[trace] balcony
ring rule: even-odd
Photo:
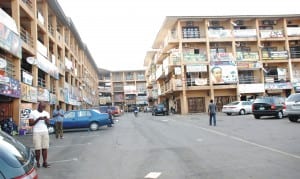
[[[21,26],[21,33],[20,31],[22,41],[30,47],[32,48],[34,47],[33,44],[33,38],[30,33],[23,28]]]
[[[232,34],[232,30],[226,29],[209,29],[208,32],[208,36],[209,38],[222,39],[227,39],[231,40],[232,36],[233,38]]]
[[[257,77],[253,76],[239,76],[239,84],[252,84],[259,83],[259,79]]]
[[[300,27],[287,27],[287,36],[290,37],[299,37],[300,35]]]
[[[270,38],[283,38],[284,36],[284,31],[280,29],[275,29],[277,30],[260,30],[260,37],[265,39]]]
[[[237,29],[233,30],[233,36],[236,38],[255,38],[255,40],[257,36],[256,29]]]
[[[283,76],[279,75],[266,75],[264,76],[265,82],[266,83],[279,83],[290,82],[290,78],[284,75]]]
[[[31,10],[33,10],[32,0],[22,0],[23,3]]]
[[[262,54],[262,59],[265,60],[284,60],[288,59],[289,55],[288,56],[288,51],[264,51],[263,49]]]
[[[207,56],[205,52],[203,52],[198,54],[188,53],[184,53],[183,56],[183,61],[185,64],[189,64],[191,63],[193,64],[201,62],[207,62],[208,60],[207,61]]]
[[[209,81],[208,78],[187,78],[186,82],[186,86],[188,87],[197,86],[207,86],[209,85]]]

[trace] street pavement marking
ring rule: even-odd
[[[253,142],[237,137],[226,134],[221,132],[206,128],[202,127],[199,127],[199,128],[208,132],[209,132],[219,135],[227,137],[229,137],[234,140],[242,142],[248,144],[258,147],[274,152],[291,157],[293,158],[300,159],[300,156],[298,155],[293,154],[286,152],[273,148],[259,144]]]
[[[48,162],[51,163],[62,163],[69,162],[78,161],[78,158],[71,158],[73,159],[60,160]]]
[[[202,127],[199,127],[202,129],[209,132],[217,134],[223,136],[229,136],[227,134],[217,131],[210,129]]]
[[[252,142],[236,137],[232,136],[230,136],[232,139],[243,142],[244,143],[250,144],[255,146],[259,147],[275,152],[285,155],[295,158],[300,159],[300,156],[289,153],[276,149],[266,146],[262,145]]]
[[[78,144],[64,145],[50,146],[50,148],[63,148],[71,146],[73,147],[74,146],[82,146],[91,145],[91,143],[87,143],[83,144]]]
[[[147,174],[144,178],[151,179],[157,179],[161,174],[161,172],[151,172]]]

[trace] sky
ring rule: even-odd
[[[86,0],[82,1],[78,0],[58,0],[66,16],[71,18],[82,40],[87,46],[98,68],[102,68],[113,71],[122,70],[139,70],[144,69],[144,61],[147,51],[151,50],[154,41],[167,15],[168,16],[191,16],[222,15],[250,15],[296,14],[300,14],[299,6],[300,4],[297,0],[272,0],[253,0],[249,1],[227,0],[210,0],[206,1],[200,0]]]

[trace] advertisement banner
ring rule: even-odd
[[[13,78],[7,77],[1,77],[0,75],[0,93],[1,95],[8,96],[16,98],[20,98],[21,96],[21,85],[19,81]]]
[[[21,58],[21,40],[19,35],[15,33],[11,30],[4,24],[0,22],[0,47],[11,53],[13,55],[19,58]]]
[[[233,63],[229,63],[226,65],[220,65],[214,64],[210,66],[210,71],[212,76],[212,80],[211,78],[213,84],[226,84],[237,83],[238,81],[238,77],[237,68],[235,64]]]

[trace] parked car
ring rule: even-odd
[[[63,125],[63,129],[74,129],[87,128],[92,131],[98,130],[99,127],[107,125],[109,127],[113,124],[111,119],[109,118],[109,114],[107,113],[102,113],[98,110],[94,109],[83,109],[81,110],[75,110],[67,111],[64,115]],[[55,120],[51,119],[50,121],[49,132],[51,133],[55,132]]]
[[[248,101],[235,101],[233,102],[232,102],[223,106],[222,108],[222,112],[227,114],[228,115],[236,114],[243,115],[250,113],[252,113],[252,102]]]
[[[165,104],[159,104],[155,106],[154,106],[152,111],[152,115],[156,115],[155,116],[159,114],[165,115],[169,115],[169,111]]]
[[[285,104],[285,98],[276,96],[269,96],[267,97],[260,97],[256,99],[255,100],[252,105],[252,112],[255,118],[258,119],[262,116],[273,116],[278,118],[279,119],[283,118],[284,116],[284,111],[286,107]]]
[[[300,93],[295,93],[297,94],[292,94],[287,98],[286,103],[286,112],[290,121],[293,122],[297,122],[300,117]]]
[[[144,107],[144,111],[145,113],[148,112],[152,112],[153,108],[152,106],[146,106],[148,107]]]
[[[103,113],[108,113],[110,112],[114,117],[119,116],[122,114],[121,110],[119,106],[100,106],[99,109],[100,112]]]
[[[34,166],[35,166],[35,157],[33,151],[28,147],[23,144],[16,139],[2,131],[0,131],[0,178],[7,179],[37,179],[38,175],[36,170]]]

